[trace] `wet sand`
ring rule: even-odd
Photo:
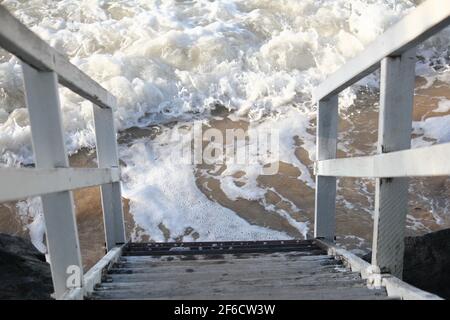
[[[197,187],[211,199],[232,210],[250,223],[286,232],[289,236],[301,238],[300,232],[284,218],[276,213],[276,209],[282,209],[288,212],[291,217],[300,222],[310,222],[308,236],[312,236],[312,224],[314,213],[314,190],[298,179],[300,170],[290,164],[280,162],[278,174],[258,177],[258,186],[271,188],[277,192],[268,191],[265,196],[265,203],[273,205],[274,211],[267,211],[260,202],[243,199],[230,200],[220,188],[219,181],[210,176],[219,175],[226,166],[217,171],[211,167],[207,178],[198,173],[208,166],[197,166]],[[345,178],[338,179],[337,208],[336,214],[338,243],[353,249],[359,248],[365,251],[370,248],[373,227],[372,214],[374,207],[374,181],[369,179]],[[450,191],[450,179],[446,177],[434,177],[430,178],[415,178],[410,180],[410,196],[407,235],[419,235],[429,232],[450,227],[449,201]],[[371,92],[362,92],[354,105],[346,111],[340,121],[339,130],[340,145],[345,151],[338,151],[338,157],[376,154],[378,116],[378,94]],[[450,87],[441,82],[428,89],[417,89],[413,117],[416,122],[430,117],[447,115],[444,113],[433,112],[441,98],[450,99]],[[247,123],[232,121],[224,116],[222,120],[212,120],[209,125],[222,131],[231,128],[247,128]],[[296,156],[304,164],[308,166],[309,172],[313,175],[312,163],[299,141],[296,148]],[[299,211],[292,211],[288,201],[295,204]],[[417,87],[424,85],[423,79],[417,79]],[[312,122],[311,127],[316,125]]]
[[[312,236],[314,208],[314,190],[298,179],[300,173],[299,169],[287,163],[280,162],[279,171],[276,175],[260,176],[257,181],[262,188],[272,188],[264,195],[264,203],[272,205],[272,209],[268,211],[261,201],[252,201],[240,198],[234,201],[228,198],[220,187],[220,182],[216,177],[226,168],[224,164],[219,170],[204,164],[194,167],[197,186],[208,198],[232,210],[249,223],[285,232],[290,236],[296,238],[303,238],[302,233],[277,211],[284,210],[296,221],[310,223],[308,236]],[[338,242],[349,248],[367,250],[370,246],[372,235],[372,215],[374,196],[374,185],[371,179],[338,179],[337,226]],[[450,193],[450,178],[446,177],[411,179],[407,235],[417,235],[450,227],[449,197]],[[339,151],[338,157],[374,154],[376,150],[378,115],[378,96],[374,93],[362,92],[354,106],[345,111],[340,123],[339,133],[340,145],[345,151]],[[75,191],[74,196],[83,262],[86,270],[103,256],[105,250],[103,226],[99,188],[95,187]],[[427,89],[417,89],[413,116],[415,121],[445,114],[433,112],[442,96],[450,100],[450,87],[440,82]],[[30,222],[26,217],[18,217],[15,202],[0,204],[0,232],[29,237],[25,226]],[[153,138],[158,134],[158,126],[146,128],[132,128],[120,133],[119,144],[128,145],[135,139],[144,137]],[[236,128],[248,129],[247,121],[231,121],[225,112],[219,110],[215,117],[209,124],[224,133],[226,129]],[[95,167],[95,150],[81,150],[70,158],[71,165],[77,167]],[[129,211],[128,200],[124,198],[124,208],[128,233],[132,232],[136,236],[143,233],[134,222],[132,215]],[[296,139],[296,157],[306,164],[312,176],[312,164],[306,151],[301,147],[302,143]],[[170,231],[162,223],[159,227],[169,240]],[[198,235],[195,230],[189,228],[185,231],[195,239]],[[423,79],[417,79],[417,87],[424,84]],[[290,201],[299,209],[294,211]],[[150,239],[144,236],[141,240],[145,241]],[[311,128],[316,125],[312,121]],[[183,237],[176,239],[182,241]]]

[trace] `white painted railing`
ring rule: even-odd
[[[42,200],[46,229],[46,237],[56,298],[62,298],[69,291],[67,280],[70,275],[66,272],[76,266],[80,272],[79,285],[83,285],[83,270],[72,194],[71,190],[79,188],[101,185],[101,191],[106,243],[108,250],[126,242],[123,217],[120,180],[120,173],[117,150],[116,133],[114,126],[113,111],[115,107],[115,98],[96,82],[70,63],[67,58],[52,48],[10,14],[6,9],[0,6],[0,46],[20,58],[22,62],[27,106],[29,114],[36,167],[32,169],[18,168],[0,168],[0,201],[18,200],[26,197],[40,195]],[[58,82],[92,102],[95,128],[98,164],[98,168],[70,168],[65,147],[58,89]]]
[[[389,273],[401,279],[403,264],[405,221],[408,208],[408,177],[423,176],[450,175],[450,143],[410,150],[412,123],[412,114],[415,78],[415,46],[450,24],[450,0],[429,0],[418,6],[414,11],[388,30],[362,52],[323,82],[313,93],[318,105],[317,132],[317,160],[315,164],[316,184],[315,219],[315,237],[333,241],[335,237],[335,221],[336,177],[365,177],[376,178],[372,264],[380,269],[381,273]],[[381,66],[380,95],[380,106],[378,136],[378,155],[363,157],[336,159],[336,152],[338,128],[338,95],[341,91],[375,70]]]

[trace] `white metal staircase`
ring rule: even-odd
[[[316,180],[315,243],[329,254],[343,261],[345,266],[358,273],[372,286],[385,286],[388,295],[400,298],[439,298],[401,282],[403,253],[403,243],[407,205],[408,176],[450,175],[450,143],[410,150],[411,120],[414,90],[415,46],[450,23],[450,0],[428,0],[382,35],[365,50],[328,78],[313,93],[318,103]],[[62,55],[48,45],[0,6],[0,46],[12,53],[22,60],[27,106],[29,111],[36,168],[0,168],[0,202],[41,195],[43,204],[48,249],[56,298],[80,299],[90,295],[105,278],[105,272],[119,262],[128,260],[121,257],[127,241],[124,228],[116,136],[113,115],[116,99],[97,83],[73,65]],[[381,71],[378,154],[374,156],[336,159],[338,123],[338,93],[380,67]],[[334,244],[335,226],[336,177],[367,177],[376,179],[376,200],[372,266]],[[58,88],[58,82],[93,103],[98,163],[98,168],[70,168],[64,144]],[[101,184],[107,255],[74,285],[67,281],[75,267],[82,271],[80,250],[71,190]],[[303,268],[299,261],[298,268]]]

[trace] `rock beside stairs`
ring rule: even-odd
[[[404,281],[423,290],[434,293],[445,299],[450,299],[450,229],[447,229],[429,233],[422,236],[405,237],[405,247],[403,277]],[[371,260],[371,251],[362,258],[370,263]]]
[[[51,299],[51,294],[53,290],[51,275],[50,266],[45,260],[45,256],[36,249],[29,240],[18,237],[0,233],[0,299]]]
[[[450,229],[446,229],[419,236],[405,238],[404,272],[403,280],[413,285],[426,291],[432,292],[446,299],[450,299]]]

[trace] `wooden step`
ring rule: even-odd
[[[145,247],[156,248],[162,248],[185,247],[205,247],[209,246],[216,247],[241,246],[262,246],[260,245],[268,246],[291,245],[300,245],[305,244],[310,245],[315,244],[315,240],[267,240],[263,241],[231,241],[191,242],[168,242],[160,243],[156,242],[152,243],[131,243],[127,244],[127,248],[131,249],[134,248],[141,248]]]
[[[279,264],[297,266],[320,265],[341,265],[342,262],[331,257],[327,256],[299,256],[295,259],[283,259],[265,258],[260,256],[259,258],[239,259],[232,259],[228,258],[209,260],[183,260],[161,261],[151,259],[145,260],[144,259],[120,260],[114,264],[110,271],[121,269],[143,269],[154,273],[159,268],[165,268],[170,267],[171,269],[175,269],[179,267],[183,268],[196,267],[200,268],[206,266],[212,266],[219,267],[221,266],[228,267],[228,265],[243,266],[254,265],[255,263],[264,264]],[[313,260],[307,260],[303,258],[320,257]]]
[[[344,299],[361,300],[371,300],[388,299],[384,289],[373,290],[361,287],[332,287],[328,286],[311,288],[299,288],[294,284],[282,286],[271,284],[267,286],[252,286],[236,288],[237,287],[230,287],[210,288],[209,290],[189,289],[176,288],[171,290],[163,291],[151,289],[147,290],[138,290],[140,289],[121,291],[96,291],[92,298],[95,299],[186,299],[193,300],[216,299],[239,300],[243,299],[247,300],[260,299],[265,300],[269,299],[274,300],[278,299],[295,300],[340,300]]]
[[[314,240],[287,240],[283,241],[240,241],[218,242],[203,242],[173,243],[141,243],[143,244],[132,243],[128,244],[125,249],[123,255],[128,256],[163,255],[184,255],[213,254],[227,254],[258,253],[299,251],[297,252],[310,252],[314,251],[317,254],[324,254],[325,252],[315,244]]]
[[[268,274],[278,275],[278,277],[282,277],[281,271],[288,273],[296,277],[303,275],[311,277],[318,274],[324,274],[328,276],[333,276],[334,273],[341,275],[342,271],[338,271],[335,266],[327,266],[321,267],[317,266],[309,267],[287,267],[283,268],[275,266],[268,266],[263,268],[259,266],[255,266],[252,268],[236,268],[232,267],[220,268],[201,269],[195,268],[176,269],[172,270],[171,268],[163,272],[129,273],[118,274],[120,273],[109,274],[105,276],[105,282],[112,281],[126,281],[130,282],[149,281],[168,278],[189,278],[189,279],[201,277],[208,278],[208,279],[217,278],[222,275],[236,275],[240,278],[246,277],[249,278],[254,278],[256,275],[262,277]]]
[[[268,253],[276,251],[279,252],[305,252],[305,254],[325,254],[324,250],[316,247],[315,245],[300,245],[298,246],[291,246],[269,247],[252,246],[248,247],[242,246],[232,246],[224,248],[210,247],[206,247],[192,248],[188,247],[164,248],[153,248],[131,249],[124,250],[123,256],[135,256],[158,255],[188,255],[211,254],[228,254],[251,253]]]

